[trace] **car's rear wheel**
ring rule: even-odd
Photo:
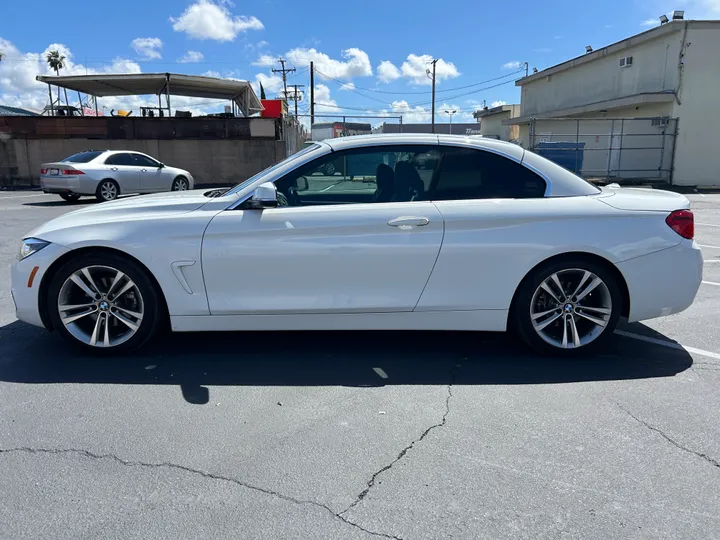
[[[173,182],[171,189],[173,191],[184,191],[189,189],[189,184],[188,179],[182,176],[178,176]]]
[[[130,259],[110,253],[82,254],[62,266],[53,276],[48,289],[47,310],[53,326],[66,340],[90,352],[109,354],[134,350],[149,340],[160,328],[163,315],[161,299],[156,287],[144,269]]]
[[[71,193],[62,193],[60,194],[59,194],[62,199],[68,202],[76,202],[80,199],[80,195],[75,194]]]
[[[101,181],[97,188],[96,193],[96,197],[99,202],[108,202],[114,200],[119,196],[120,192],[119,186],[114,180],[110,179],[105,180]]]
[[[612,335],[622,310],[622,296],[615,275],[604,265],[580,258],[570,258],[550,263],[537,269],[525,279],[518,290],[512,310],[516,328],[525,342],[533,348],[543,353],[569,355],[587,352],[604,344]]]

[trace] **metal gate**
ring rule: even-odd
[[[598,181],[620,181],[632,183],[672,183],[672,177],[675,141],[677,137],[678,119],[666,117],[648,118],[533,118],[529,124],[529,149],[552,160],[566,168],[587,179]]]

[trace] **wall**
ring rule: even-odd
[[[641,93],[672,91],[676,88],[678,76],[678,59],[682,35],[683,23],[671,23],[660,29],[653,30],[652,39],[642,34],[634,38],[636,45],[610,47],[606,50],[596,52],[601,58],[584,62],[582,57],[576,60],[576,64],[569,69],[535,79],[524,84],[521,90],[521,116],[540,114],[629,96]],[[619,58],[633,55],[633,65],[627,68],[618,67]]]
[[[248,178],[285,157],[285,142],[268,139],[228,140],[98,140],[74,138],[70,139],[13,139],[6,136],[0,137],[0,186],[39,186],[39,172],[42,163],[56,161],[82,150],[93,149],[134,150],[146,153],[169,165],[187,170],[193,175],[197,184],[233,184]]]
[[[507,111],[503,111],[499,113],[481,117],[479,120],[480,124],[480,131],[482,136],[497,138],[504,141],[513,141],[519,139],[519,127],[516,125],[507,126],[502,124],[503,121],[514,117],[519,116],[519,106],[513,105],[513,110]]]
[[[675,161],[673,184],[695,186],[720,186],[720,153],[718,149],[720,122],[720,109],[718,105],[720,82],[720,22],[708,23],[697,22],[690,25],[686,41],[687,45],[681,85],[679,91],[679,104],[675,102],[673,115],[679,118],[679,133]]]

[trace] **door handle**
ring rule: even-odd
[[[424,217],[408,216],[402,216],[391,220],[386,223],[390,226],[404,228],[409,228],[413,226],[424,226],[429,223],[429,219]]]
[[[144,168],[140,170],[142,171],[140,172],[146,172],[148,171]]]
[[[111,167],[111,170],[116,171],[119,169],[116,167]]]

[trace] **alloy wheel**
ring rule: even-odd
[[[117,189],[116,185],[112,182],[106,182],[101,185],[100,191],[101,195],[104,200],[109,201],[114,200],[117,196]]]
[[[576,349],[590,344],[600,336],[608,325],[613,312],[612,297],[608,286],[597,274],[584,269],[572,268],[554,272],[541,282],[533,295],[530,306],[530,319],[535,332],[547,343],[560,349]]]
[[[70,275],[64,282],[60,289],[57,306],[60,319],[69,333],[81,342],[92,347],[109,348],[122,344],[134,336],[140,328],[145,311],[144,301],[139,288],[126,274],[112,267],[95,265],[81,268]]]
[[[174,186],[174,190],[177,191],[185,191],[189,189],[188,181],[184,178],[180,178],[175,180]]]

